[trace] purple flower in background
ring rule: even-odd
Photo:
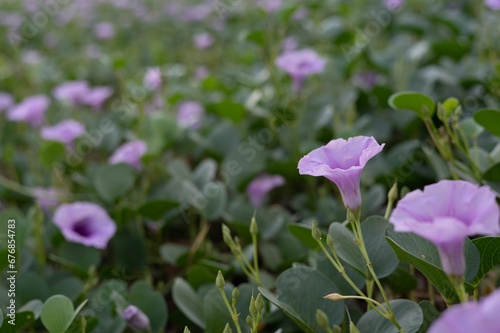
[[[368,161],[373,157],[382,151],[385,144],[379,145],[373,137],[357,136],[347,140],[343,139],[332,140],[326,145],[312,151],[301,159],[298,164],[299,173],[302,175],[323,176],[335,183],[338,187],[342,196],[345,207],[355,213],[358,210],[362,202],[360,190],[360,180],[363,169]]]
[[[44,139],[53,141],[57,141],[63,143],[69,147],[75,139],[81,136],[85,133],[85,127],[80,123],[72,119],[64,120],[53,126],[41,128],[41,135]]]
[[[213,8],[211,4],[207,3],[203,4],[201,4],[187,8],[183,15],[183,19],[186,21],[201,21],[208,17],[211,13]]]
[[[428,333],[468,333],[472,332],[491,333],[496,333],[500,332],[500,316],[497,314],[500,307],[500,288],[488,296],[480,300],[480,302],[471,302],[463,304],[454,305],[443,313],[431,326]]]
[[[180,127],[187,128],[197,129],[201,127],[203,117],[205,112],[203,106],[199,103],[195,101],[184,101],[178,105],[177,110],[177,120]]]
[[[370,90],[375,86],[379,79],[379,77],[377,73],[372,71],[367,71],[357,74],[353,79],[353,83],[362,88],[366,90]]]
[[[34,65],[40,64],[42,61],[42,57],[38,51],[32,50],[25,50],[27,51],[23,52],[22,57],[23,62],[27,64]]]
[[[390,218],[390,222],[394,225],[395,232],[412,232],[432,242],[437,246],[440,256],[443,269],[448,275],[462,276],[465,271],[464,245],[466,236],[477,235],[500,234],[500,210],[496,202],[496,195],[486,186],[481,187],[465,181],[458,180],[454,181],[443,180],[435,184],[425,186],[423,191],[419,190],[412,191],[399,201]]]
[[[299,7],[294,13],[292,17],[295,20],[301,20],[306,18],[309,13],[307,9],[308,8],[303,7]]]
[[[303,50],[298,50],[286,52],[278,57],[276,61],[276,65],[291,76],[293,80],[294,91],[299,92],[302,88],[303,82],[307,76],[324,71],[326,61],[318,55],[315,51],[307,49],[301,49]]]
[[[282,48],[283,52],[289,52],[297,49],[299,45],[297,40],[295,37],[291,36],[286,38],[285,38],[282,43]]]
[[[268,13],[273,13],[277,11],[281,8],[283,4],[283,0],[260,0],[258,3],[258,4],[262,9]]]
[[[94,31],[95,36],[99,39],[104,40],[111,39],[115,34],[115,29],[112,23],[108,22],[100,22],[95,26]]]
[[[385,6],[390,10],[397,10],[403,7],[405,3],[405,0],[384,0]]]
[[[122,314],[122,318],[133,328],[140,331],[145,331],[150,329],[150,322],[148,317],[137,307],[133,305],[128,305],[125,309]]]
[[[285,179],[279,175],[272,175],[264,174],[255,178],[251,181],[247,187],[246,192],[249,197],[252,204],[256,207],[260,207],[263,203],[266,196],[270,191],[277,187],[281,186],[285,183]]]
[[[211,35],[208,33],[205,32],[197,34],[193,37],[195,47],[201,50],[207,49],[213,45],[213,39]]]
[[[109,163],[112,164],[124,163],[128,164],[136,170],[140,170],[142,167],[141,159],[143,155],[147,152],[147,146],[145,142],[141,140],[134,140],[126,143],[117,148],[113,154],[109,159]]]
[[[492,10],[500,10],[500,0],[485,0],[485,6]]]
[[[87,202],[76,202],[68,204],[64,204],[58,207],[54,214],[53,221],[56,226],[58,226],[66,240],[73,242],[100,249],[105,249],[109,241],[114,235],[116,231],[116,225],[103,208],[93,203]]]
[[[160,88],[162,84],[162,76],[160,67],[151,67],[149,68],[148,68],[143,79],[143,82],[146,88],[150,90],[156,90]]]
[[[38,187],[32,189],[33,194],[35,197],[36,202],[39,204],[42,209],[47,211],[48,210],[59,205],[59,196],[58,191],[54,188],[44,188]]]
[[[13,97],[9,94],[4,92],[0,92],[0,112],[2,112],[7,109],[14,105],[14,101]]]
[[[91,89],[84,95],[82,99],[82,103],[89,105],[96,110],[100,110],[108,98],[110,98],[113,94],[113,89],[109,87],[104,86],[100,87],[96,87]]]
[[[195,77],[200,80],[204,79],[204,78],[208,77],[209,73],[208,69],[206,67],[202,66],[198,66],[195,70]]]
[[[20,103],[12,107],[8,112],[7,116],[9,120],[16,122],[25,122],[29,124],[33,127],[37,127],[41,126],[46,110],[50,104],[50,101],[48,97],[44,95],[35,95],[26,98]]]
[[[70,101],[73,105],[77,105],[83,102],[84,97],[88,94],[90,89],[86,81],[68,81],[63,83],[55,88],[52,92],[53,95],[56,99]]]

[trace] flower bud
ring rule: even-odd
[[[398,189],[397,182],[395,182],[391,188],[388,193],[388,201],[392,203],[398,199]]]
[[[316,222],[313,221],[312,226],[312,237],[317,241],[321,241],[321,237],[322,237],[321,231],[318,226]]]
[[[137,330],[142,331],[146,331],[150,329],[150,322],[148,317],[137,307],[133,305],[128,305],[122,313],[122,317],[127,323],[131,327]]]
[[[258,233],[258,227],[255,217],[252,217],[252,218],[250,226],[250,231],[251,235],[257,235]]]
[[[252,296],[250,302],[249,310],[250,314],[253,314],[251,315],[255,316],[259,313],[258,312],[255,302],[255,299],[252,294]]]
[[[350,333],[360,333],[359,329],[358,329],[352,321],[350,321],[349,327]]]
[[[328,299],[334,301],[339,301],[344,299],[345,298],[341,295],[337,293],[331,293],[333,294],[329,294],[323,297],[323,298]]]
[[[232,331],[229,325],[230,324],[226,324],[225,329],[224,327],[223,333],[232,333]]]
[[[327,243],[328,247],[333,249],[334,247],[334,241],[332,237],[328,234],[327,237]]]
[[[325,312],[320,309],[317,309],[316,312],[316,321],[320,327],[321,327],[326,330],[329,328],[329,320]]]
[[[219,270],[218,274],[216,278],[216,285],[219,289],[223,289],[225,285],[225,281],[223,276],[220,270]]]
[[[253,319],[249,316],[246,317],[246,322],[249,327],[252,328],[253,328]]]
[[[265,305],[263,298],[261,294],[258,294],[257,299],[256,297],[255,305],[257,309],[258,312],[260,313],[263,309]]]
[[[186,326],[183,332],[184,333],[191,333],[187,326]]]
[[[232,294],[232,298],[236,300],[239,298],[240,294],[240,293],[237,287],[235,289],[234,287]]]

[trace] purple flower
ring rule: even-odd
[[[384,0],[385,5],[389,10],[394,11],[400,9],[405,4],[405,0]]]
[[[282,42],[282,50],[285,52],[289,52],[297,49],[298,47],[298,42],[296,38],[292,36],[285,38]]]
[[[69,147],[75,139],[81,136],[85,133],[85,127],[80,123],[72,119],[67,119],[69,120],[64,120],[53,126],[47,127],[42,128],[41,133],[42,138],[53,141],[57,141],[63,143]]]
[[[195,35],[193,41],[194,39],[194,43],[195,47],[201,50],[207,49],[213,45],[213,40],[212,36],[208,33],[204,32],[205,33],[200,33]]]
[[[197,129],[201,127],[202,119],[205,112],[203,107],[200,103],[193,101],[184,101],[178,105],[177,110],[178,108],[177,115],[177,120],[180,127],[187,128]]]
[[[492,10],[500,10],[500,0],[485,0],[485,6]]]
[[[145,142],[141,140],[134,140],[126,143],[117,148],[113,154],[109,159],[109,163],[112,164],[124,163],[128,164],[136,170],[140,170],[142,167],[141,159],[143,155],[147,152],[147,146]]]
[[[96,87],[89,90],[82,98],[82,103],[89,105],[96,110],[100,110],[108,98],[113,95],[113,89],[109,87],[104,86],[100,87]]]
[[[95,36],[99,39],[104,40],[111,39],[115,34],[115,30],[113,25],[109,22],[100,22],[95,26],[94,31]]]
[[[208,17],[212,12],[213,9],[211,4],[207,3],[203,4],[201,4],[190,7],[184,12],[183,17],[184,20],[193,22],[194,21],[201,21]]]
[[[105,249],[109,241],[116,232],[116,223],[110,218],[105,210],[96,204],[88,202],[75,202],[68,204],[64,204],[58,207],[54,214],[53,221],[56,226],[58,226],[66,240],[73,242],[100,249]]]
[[[36,201],[40,206],[43,210],[48,210],[59,205],[59,196],[58,191],[54,188],[44,188],[38,187],[36,188],[32,188],[33,195],[35,196]]]
[[[276,61],[276,65],[292,77],[294,90],[295,92],[299,92],[302,88],[302,84],[306,77],[312,74],[323,72],[326,64],[325,60],[318,55],[315,51],[308,49],[301,49],[303,50],[298,50],[286,52],[278,57]]]
[[[137,307],[133,305],[128,305],[125,309],[122,314],[122,318],[133,328],[140,331],[145,331],[150,329],[150,322],[148,317]]]
[[[270,191],[277,187],[281,186],[285,183],[285,179],[279,175],[270,175],[264,174],[255,178],[251,181],[247,187],[246,192],[249,197],[252,204],[256,207],[260,207],[263,203],[266,196]]]
[[[198,66],[195,70],[195,77],[200,80],[204,79],[209,76],[209,71],[206,67],[202,66]]]
[[[471,302],[463,304],[454,305],[443,313],[432,325],[427,333],[468,333],[472,332],[491,333],[496,333],[500,332],[500,316],[497,314],[500,307],[500,288],[488,296],[478,302]]]
[[[343,139],[332,140],[326,145],[312,151],[301,159],[298,164],[299,173],[303,175],[323,176],[335,183],[338,187],[342,196],[345,207],[354,213],[358,210],[362,202],[360,190],[360,180],[363,169],[368,161],[373,157],[382,151],[385,144],[379,145],[373,137],[357,136],[347,140]]]
[[[0,112],[2,112],[7,109],[14,105],[14,101],[13,97],[9,94],[8,93],[0,92]]]
[[[46,110],[50,104],[50,101],[48,97],[44,95],[35,95],[26,98],[20,103],[12,107],[8,112],[8,119],[15,122],[25,122],[29,124],[33,127],[38,127],[42,124],[44,116]]]
[[[258,3],[261,8],[268,13],[273,13],[277,11],[281,8],[283,4],[283,0],[260,0]]]
[[[440,256],[443,269],[448,275],[462,276],[465,271],[464,245],[466,236],[496,234],[500,234],[500,210],[496,202],[496,196],[487,186],[480,187],[465,181],[457,180],[458,181],[443,180],[435,184],[425,186],[423,191],[419,190],[412,191],[399,201],[389,220],[394,226],[396,232],[412,232],[432,242],[437,246]]]
[[[366,90],[371,90],[377,83],[379,79],[379,77],[377,73],[372,71],[367,71],[357,74],[353,79],[353,83],[362,88]]]
[[[68,81],[56,87],[52,92],[55,98],[61,100],[65,100],[70,102],[74,105],[78,105],[83,102],[84,97],[88,94],[90,89],[86,81]]]
[[[152,68],[148,68],[145,74],[143,81],[145,87],[150,90],[156,90],[160,88],[162,84],[162,76],[160,67],[150,67]]]

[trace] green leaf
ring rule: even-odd
[[[99,250],[79,244],[75,243],[64,242],[58,250],[59,259],[60,262],[73,268],[75,268],[87,274],[89,268],[93,266],[97,267],[101,260],[101,253]]]
[[[84,301],[75,311],[72,301],[64,295],[54,295],[45,301],[41,310],[41,320],[46,329],[52,333],[64,333],[69,327],[79,312],[85,305],[87,301]]]
[[[400,294],[406,294],[417,288],[418,284],[417,279],[413,275],[408,272],[408,270],[400,266],[389,276],[387,278],[387,282],[393,292]]]
[[[28,311],[33,313],[35,318],[35,320],[39,318],[41,314],[41,310],[43,306],[43,302],[41,300],[35,299],[37,300],[32,300],[25,304],[20,308],[19,307],[18,312],[24,312]]]
[[[475,112],[473,116],[475,122],[482,126],[486,130],[496,136],[500,137],[500,111],[492,109],[483,109]]]
[[[147,281],[138,281],[131,287],[129,299],[130,303],[137,306],[139,308],[147,315],[150,321],[152,331],[154,332],[163,331],[168,319],[168,309],[164,298],[162,294],[153,290]]]
[[[201,202],[202,204],[200,208],[203,215],[210,221],[218,219],[222,214],[227,204],[227,192],[225,184],[219,181],[215,182],[210,182],[206,184],[202,190],[203,197]]]
[[[189,251],[189,247],[185,245],[173,243],[167,243],[160,246],[160,255],[163,260],[167,263],[171,264],[172,265],[178,265],[178,260]]]
[[[217,169],[217,162],[212,159],[205,159],[195,169],[192,174],[192,179],[194,183],[199,189],[203,189],[206,184],[214,180],[216,175]]]
[[[422,310],[418,304],[412,301],[401,299],[388,301],[394,311],[397,320],[406,333],[416,333],[422,324],[424,319]],[[379,315],[375,310],[370,310],[364,314],[356,324],[361,333],[370,333],[374,332],[381,333],[399,333],[399,330],[388,320]],[[387,309],[387,305],[384,302],[383,306]]]
[[[482,127],[475,122],[473,118],[467,118],[460,121],[460,128],[465,135],[470,138],[476,138],[484,131],[483,127]]]
[[[227,118],[235,122],[241,121],[245,116],[247,112],[245,108],[242,104],[231,101],[224,101],[219,103],[213,104],[208,106],[208,109],[223,118]]]
[[[133,170],[128,164],[118,164],[114,165],[107,165],[102,167],[96,174],[93,180],[93,184],[98,194],[105,200],[109,202],[113,202],[117,199],[126,194],[127,191],[133,186],[135,179],[135,175]]]
[[[426,300],[424,300],[419,303],[420,308],[422,309],[423,317],[423,322],[420,328],[417,333],[426,333],[430,327],[433,322],[440,316],[439,312],[432,303]]]
[[[300,266],[291,268],[280,274],[276,282],[277,296],[274,295],[266,289],[259,287],[259,291],[268,299],[278,307],[306,332],[325,332],[316,321],[316,310],[320,309],[324,311],[330,320],[330,324],[339,324],[342,322],[344,310],[344,301],[334,302],[322,298],[326,295],[340,291],[334,283],[317,271],[309,267]]]
[[[389,100],[389,104],[393,109],[398,110],[409,110],[415,112],[420,118],[424,119],[428,119],[434,114],[435,110],[435,102],[431,98],[426,95],[416,92],[401,92],[391,95]]]
[[[115,236],[113,240],[113,250],[115,257],[116,263],[120,268],[140,270],[147,266],[148,258],[148,252],[143,238],[139,234],[130,232],[131,231],[122,228]]]
[[[11,322],[11,318],[7,316],[4,321],[3,325],[0,328],[0,333],[17,333],[22,332],[22,328],[23,328],[29,325],[35,321],[35,317],[33,313],[29,311],[26,311],[22,312],[17,312],[15,318],[15,325],[8,324],[10,320]]]
[[[178,207],[178,203],[174,201],[170,200],[162,199],[154,199],[149,201],[148,201],[138,208],[138,212],[144,217],[151,220],[156,221],[161,220],[167,212],[174,208]]]
[[[205,329],[205,323],[203,319],[203,315],[202,300],[195,291],[184,279],[180,278],[176,278],[173,285],[172,290],[172,296],[174,301],[176,305],[182,312],[185,316],[202,329]]]
[[[2,326],[3,320],[3,312],[1,308],[0,309],[0,328]]]
[[[229,313],[225,305],[219,290],[215,286],[209,290],[203,299],[202,306],[203,318],[205,325],[204,333],[221,333],[228,322],[235,333],[236,330]],[[232,294],[230,288],[227,284],[224,289],[229,300]],[[244,326],[244,318],[239,317],[240,326]]]
[[[43,141],[40,153],[40,158],[41,164],[47,167],[51,167],[53,163],[63,160],[65,158],[66,150],[65,146],[62,142],[48,141]]]
[[[371,216],[363,222],[361,224],[365,242],[366,248],[371,260],[373,268],[378,277],[381,278],[388,276],[397,268],[399,261],[391,248],[387,243],[385,236],[385,230],[388,222],[383,218],[379,216]],[[354,235],[347,227],[339,223],[331,223],[329,233],[333,239],[335,249],[340,258],[360,272],[362,274],[366,276],[366,264],[360,251],[354,241]]]
[[[411,233],[398,233],[394,231],[394,228],[391,223],[387,228],[387,240],[394,250],[400,260],[412,265],[425,275],[447,301],[448,303],[452,303],[458,300],[453,286],[446,275],[442,270],[441,263],[438,251],[435,245],[421,237]],[[466,282],[472,281],[478,271],[480,259],[478,251],[470,240],[466,238],[465,247],[466,269],[465,278]],[[466,287],[470,290],[471,288],[470,284],[466,283]]]
[[[480,263],[479,268],[477,274],[471,283],[474,287],[477,287],[486,274],[492,269],[500,264],[500,237],[487,236],[488,237],[477,238],[471,241],[476,247],[480,254]]]
[[[314,238],[313,238],[311,233],[312,231],[312,227],[307,225],[296,224],[292,224],[288,226],[289,232],[293,235],[298,239],[304,244],[312,249],[314,249],[318,248],[318,244]]]

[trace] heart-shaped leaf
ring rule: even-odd
[[[79,312],[88,301],[84,301],[75,311],[72,301],[64,295],[54,295],[45,301],[41,310],[41,321],[47,330],[52,333],[64,333],[69,327]]]
[[[172,290],[172,296],[175,303],[185,316],[198,326],[203,329],[205,329],[205,323],[203,319],[202,299],[189,284],[184,279],[180,278],[176,278],[173,285]]]

